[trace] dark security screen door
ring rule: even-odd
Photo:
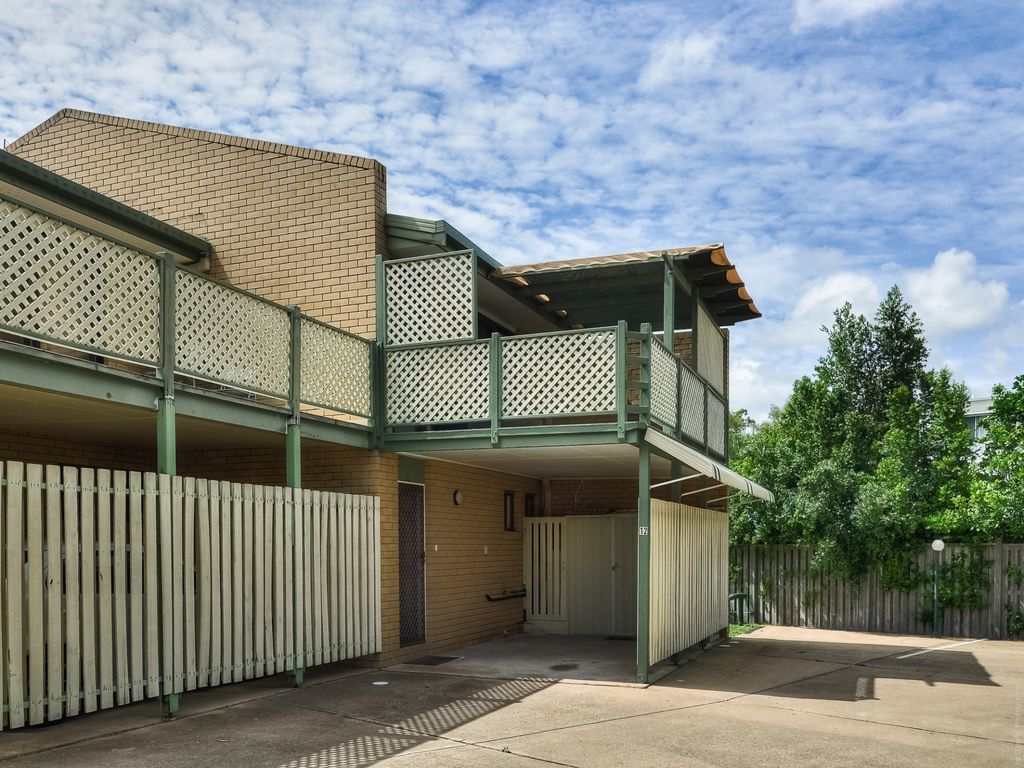
[[[425,642],[424,585],[424,564],[425,552],[424,529],[424,489],[422,485],[399,482],[399,575],[400,619],[400,645],[405,646]]]

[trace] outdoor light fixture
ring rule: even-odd
[[[453,494],[452,501],[453,499],[453,504],[457,506],[462,504],[463,498],[463,494],[461,490],[455,490]]]
[[[933,630],[933,636],[938,636],[939,630],[939,567],[940,553],[945,549],[945,542],[941,539],[935,539],[931,545],[933,552],[933,612],[932,616]]]

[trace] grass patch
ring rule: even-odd
[[[729,636],[733,637],[746,634],[762,627],[764,625],[754,624],[729,624]]]

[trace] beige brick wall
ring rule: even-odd
[[[65,110],[10,145],[9,150],[25,159],[209,241],[214,248],[210,275],[283,304],[299,304],[306,314],[365,336],[374,337],[374,256],[385,249],[386,179],[384,166],[372,160],[87,113]]]
[[[0,431],[0,460],[99,468],[132,471],[156,471],[156,455],[154,451],[84,442],[71,442],[63,438],[50,435],[5,431]]]

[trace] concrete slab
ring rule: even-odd
[[[1005,768],[1014,763],[1014,745],[832,717],[739,704],[740,699],[676,711],[537,734],[492,742],[507,747],[516,754],[590,768],[706,768],[711,765],[726,768],[792,768],[797,765],[830,768],[875,766],[902,767],[941,766],[983,768]]]
[[[442,655],[460,657],[456,660],[437,666],[399,664],[391,669],[409,672],[501,679],[525,678],[622,685],[636,685],[636,641],[595,637],[525,633],[519,633],[472,645],[446,650]],[[671,670],[671,665],[665,665],[662,674]]]
[[[658,685],[647,688],[568,683],[549,679],[514,679],[351,669],[311,675],[303,689],[289,689],[284,678],[187,695],[182,718],[158,723],[156,704],[124,708],[55,725],[1,734],[0,743],[12,766],[72,765],[99,768],[158,765],[211,766],[223,768],[367,768],[371,766],[507,766],[511,768],[557,764],[572,766],[723,766],[933,766],[1024,766],[1024,643],[977,643],[955,649],[941,649],[929,639],[867,636],[811,630],[761,631],[702,654]],[[935,647],[930,653],[907,656],[923,647]]]

